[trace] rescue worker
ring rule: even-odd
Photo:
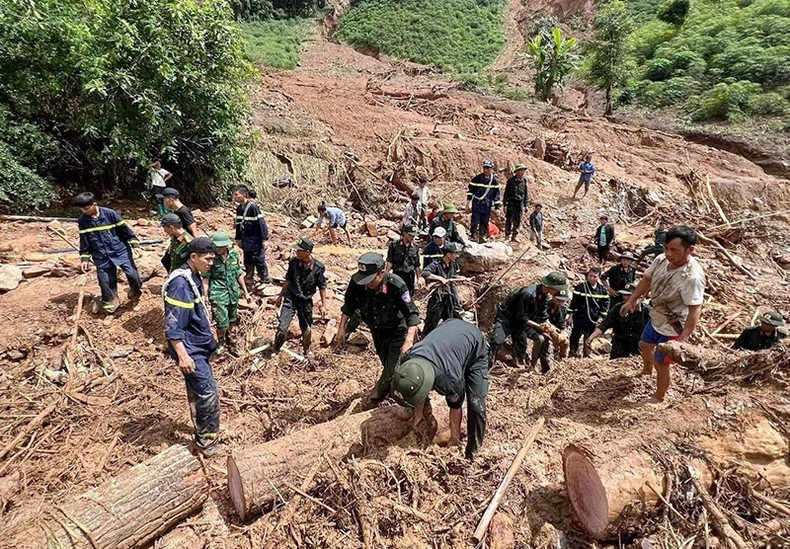
[[[312,255],[314,244],[310,239],[302,238],[293,248],[295,256],[290,259],[285,277],[285,282],[275,304],[278,308],[282,305],[279,316],[279,323],[274,342],[274,352],[279,352],[286,340],[289,326],[296,314],[302,334],[302,347],[306,356],[309,352],[312,337],[313,315],[313,297],[318,290],[320,297],[318,309],[319,316],[324,317],[326,313],[326,288],[327,284],[324,264]]]
[[[534,369],[540,355],[534,351],[542,348],[545,337],[536,327],[527,325],[528,320],[538,325],[548,320],[548,308],[550,299],[564,289],[567,290],[567,277],[563,272],[554,271],[541,278],[540,283],[523,287],[511,293],[500,305],[497,311],[494,327],[490,339],[491,365],[494,365],[499,349],[509,335],[512,340],[517,366],[521,367],[525,365],[528,339],[534,341],[531,364]]]
[[[471,210],[471,218],[470,239],[475,240],[477,234],[477,242],[484,242],[488,236],[490,213],[493,206],[498,212],[501,205],[500,197],[499,182],[493,170],[494,165],[492,160],[486,159],[483,163],[483,172],[475,176],[469,183],[467,194],[467,210]]]
[[[486,401],[489,385],[489,354],[486,339],[477,327],[462,320],[454,319],[443,323],[406,353],[395,372],[391,390],[393,397],[398,403],[415,409],[413,422],[416,428],[424,419],[424,410],[431,388],[444,397],[450,410],[450,435],[449,446],[460,446],[462,410],[463,401],[467,400],[467,440],[464,457],[471,460],[479,449],[485,436],[487,421]]]
[[[511,241],[516,241],[517,236],[522,222],[523,213],[528,203],[528,182],[525,176],[527,166],[523,164],[519,164],[515,167],[514,174],[507,180],[504,195],[504,205],[506,217],[506,238],[510,237]]]
[[[429,224],[428,216],[429,204],[431,196],[431,192],[428,186],[429,181],[427,177],[421,174],[418,179],[418,186],[415,188],[415,192],[419,194],[420,214],[417,226],[420,232],[421,232],[427,229]]]
[[[567,326],[568,309],[567,305],[571,298],[571,292],[567,287],[555,293],[549,303],[548,316],[548,321],[559,330],[564,331]],[[551,362],[551,339],[545,336],[541,339],[535,340],[533,344],[533,356],[538,355],[541,367],[540,373],[545,374],[549,373]],[[535,369],[535,362],[533,358],[532,364],[532,368]]]
[[[161,224],[165,232],[170,238],[170,243],[167,251],[161,261],[168,273],[172,272],[174,269],[179,268],[185,263],[189,256],[188,245],[194,239],[183,228],[181,220],[175,213],[167,213],[162,218]]]
[[[436,328],[440,321],[452,318],[460,318],[462,311],[453,279],[458,278],[458,267],[456,262],[459,250],[458,246],[454,243],[445,243],[443,250],[443,256],[441,260],[432,262],[422,274],[428,284],[433,283],[437,284],[436,288],[432,290],[427,306],[427,310],[422,335],[426,336]]]
[[[429,234],[432,235],[439,226],[445,230],[445,238],[451,242],[457,243],[462,245],[466,245],[466,243],[460,235],[457,228],[455,220],[458,215],[458,211],[456,205],[452,203],[447,203],[442,211],[440,216],[434,218],[431,224],[431,229]]]
[[[604,214],[599,217],[600,224],[596,230],[593,241],[597,248],[597,256],[602,266],[608,259],[611,246],[615,238],[615,231],[613,226],[609,223],[609,219],[607,215]]]
[[[197,227],[195,219],[190,209],[180,201],[180,194],[178,190],[169,187],[162,190],[163,203],[167,210],[176,214],[180,219],[183,227],[190,236],[195,237],[197,234]]]
[[[216,249],[216,254],[211,269],[203,276],[203,293],[208,296],[212,309],[212,316],[217,328],[218,354],[222,354],[227,346],[228,351],[235,357],[240,356],[236,335],[236,331],[238,320],[238,306],[242,291],[246,301],[251,299],[246,285],[244,269],[240,262],[237,252],[232,249],[233,242],[225,232],[214,232],[210,238]]]
[[[590,348],[592,341],[602,336],[607,330],[612,329],[613,335],[611,343],[610,360],[640,355],[639,343],[644,328],[649,320],[651,308],[646,300],[639,300],[632,312],[625,316],[621,312],[624,299],[628,299],[633,293],[636,288],[635,283],[631,282],[618,292],[623,296],[620,301],[612,306],[604,319],[598,326],[587,341],[586,346]]]
[[[318,235],[324,219],[328,222],[328,229],[331,241],[333,245],[337,245],[337,240],[336,229],[341,228],[345,233],[347,238],[348,246],[351,247],[352,243],[350,233],[347,227],[347,220],[344,212],[340,208],[332,207],[328,207],[322,202],[317,208],[319,217],[315,225],[315,235]]]
[[[410,225],[416,227],[419,225],[420,219],[422,216],[422,207],[420,201],[420,192],[416,190],[412,192],[410,201],[406,206],[402,221],[402,226]]]
[[[423,271],[432,263],[439,260],[443,257],[443,249],[446,239],[446,230],[442,227],[437,227],[433,232],[432,241],[428,243],[423,252],[423,263],[422,267]]]
[[[601,281],[611,297],[610,302],[610,308],[623,300],[621,290],[625,289],[627,285],[635,282],[636,274],[636,268],[632,265],[635,258],[630,252],[624,252],[619,259],[619,264],[612,267],[601,275]]]
[[[218,443],[220,420],[219,393],[210,365],[210,357],[217,347],[211,328],[204,297],[200,275],[209,271],[214,263],[215,247],[208,237],[198,237],[189,244],[189,257],[186,264],[171,273],[161,289],[164,302],[165,333],[171,358],[176,361],[185,379],[188,400],[195,432],[194,441],[199,451],[208,456],[216,455],[222,449]]]
[[[650,255],[654,257],[664,253],[664,247],[666,243],[666,238],[668,231],[666,221],[664,218],[660,218],[656,229],[654,233],[654,244],[647,247],[641,252],[636,262],[637,265],[640,264],[644,257]]]
[[[233,200],[237,204],[235,240],[242,250],[244,269],[246,273],[246,283],[249,287],[253,286],[255,270],[257,272],[262,284],[270,284],[271,280],[266,262],[265,253],[266,242],[269,238],[269,231],[262,212],[257,204],[251,199],[249,190],[246,186],[240,185],[235,188],[233,194]]]
[[[585,281],[575,287],[570,307],[573,312],[572,320],[573,324],[570,339],[570,350],[571,356],[579,357],[579,345],[581,338],[585,341],[583,350],[585,358],[590,355],[590,349],[586,342],[594,331],[598,322],[607,312],[609,308],[609,296],[605,288],[599,281],[601,271],[599,267],[589,268]]]
[[[586,154],[583,162],[579,166],[578,170],[580,174],[579,180],[574,191],[573,198],[575,199],[578,192],[584,184],[584,193],[582,198],[586,197],[587,193],[588,193],[590,184],[596,171],[596,167],[592,161],[592,153]]]
[[[139,244],[138,239],[117,211],[99,206],[93,194],[89,192],[78,194],[73,203],[82,213],[77,222],[79,231],[81,270],[84,274],[89,270],[91,261],[96,265],[98,282],[101,290],[101,305],[104,312],[110,316],[118,309],[117,288],[117,268],[124,272],[129,285],[128,296],[133,308],[137,307],[141,296],[142,281],[134,262],[134,250]]]
[[[386,271],[391,272],[401,278],[406,284],[412,297],[414,296],[416,278],[420,276],[420,266],[419,247],[416,241],[417,229],[416,225],[408,225],[403,227],[402,232],[402,239],[390,242],[386,260]]]
[[[733,345],[733,349],[756,351],[768,349],[775,345],[787,336],[779,329],[784,327],[785,323],[781,313],[772,311],[760,316],[761,325],[747,328],[743,331]]]
[[[531,236],[538,250],[542,250],[544,223],[544,217],[542,211],[542,204],[536,204],[533,211],[530,215],[529,222],[531,232]]]
[[[401,354],[406,352],[412,346],[420,320],[419,313],[404,281],[397,276],[384,270],[385,264],[384,258],[380,254],[372,253],[364,253],[358,260],[358,272],[353,275],[345,293],[344,303],[341,309],[342,314],[336,338],[338,349],[345,344],[346,330],[349,319],[357,312],[370,330],[376,352],[382,363],[383,371],[375,387],[369,396],[369,401],[374,404],[383,401],[389,393],[395,366]]]

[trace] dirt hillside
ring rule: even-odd
[[[488,331],[497,304],[509,290],[531,282],[550,269],[564,269],[575,282],[593,260],[586,250],[601,211],[615,219],[619,252],[649,244],[658,216],[694,226],[712,240],[697,249],[709,281],[698,344],[722,351],[758,311],[773,308],[790,315],[787,286],[790,186],[739,155],[688,142],[680,136],[553,109],[465,92],[421,67],[377,59],[317,38],[305,47],[300,69],[290,72],[263,71],[252,101],[261,138],[251,179],[273,235],[267,252],[273,276],[282,278],[293,241],[312,232],[299,227],[323,197],[352,211],[353,249],[320,241],[314,253],[328,266],[330,319],[339,319],[344,289],[361,252],[384,250],[418,172],[427,173],[437,198],[464,206],[466,183],[486,157],[493,158],[503,183],[516,163],[527,163],[531,177],[530,200],[544,203],[550,249],[538,250],[524,239],[513,245],[513,258],[524,256],[499,282],[504,268],[475,277],[475,288],[467,303],[496,283],[476,307],[481,329]],[[617,546],[618,535],[594,543],[573,519],[563,482],[562,452],[569,443],[585,447],[604,478],[612,519],[629,503],[634,521],[619,525],[622,544],[671,541],[666,514],[646,482],[675,502],[684,489],[667,484],[668,456],[692,456],[712,481],[717,473],[719,502],[761,528],[736,523],[740,532],[768,532],[753,545],[787,542],[786,522],[769,523],[776,513],[745,508],[749,490],[734,491],[736,480],[781,500],[790,490],[786,420],[786,378],[777,374],[758,385],[735,382],[713,389],[698,372],[676,368],[667,405],[656,408],[643,406],[656,381],[640,376],[638,360],[608,361],[605,354],[562,361],[545,377],[498,365],[491,372],[487,437],[477,460],[468,463],[458,451],[411,438],[321,467],[287,524],[279,524],[294,492],[286,493],[260,516],[241,522],[229,501],[224,457],[204,460],[211,488],[210,505],[155,543],[153,547],[370,547],[395,548],[468,547],[476,523],[537,417],[546,417],[546,425],[499,508],[510,534],[500,547],[554,547],[563,538],[573,547]],[[0,446],[11,445],[0,460],[0,515],[6,528],[35,514],[42,503],[80,494],[175,444],[190,442],[191,427],[181,374],[163,351],[161,245],[148,245],[140,265],[147,282],[139,312],[125,307],[109,322],[90,312],[89,302],[99,292],[93,273],[84,278],[76,274],[77,254],[46,255],[47,275],[28,279],[0,297],[4,336],[0,346]],[[224,439],[230,453],[339,417],[374,384],[380,368],[371,348],[351,346],[339,353],[321,345],[307,365],[287,357],[220,359],[213,366],[220,390]],[[66,245],[47,233],[47,223],[0,222],[1,263],[42,264],[34,252]],[[277,319],[272,297],[264,296],[260,310],[244,315],[245,345],[272,336]],[[164,238],[144,204],[114,203],[141,238]],[[597,183],[584,200],[572,200],[578,162],[588,149],[596,155]],[[230,208],[195,213],[200,227],[208,232],[233,228]],[[57,405],[36,429],[14,440],[49,402]],[[79,292],[84,287],[85,299],[75,343],[71,344]],[[702,526],[700,509],[689,502],[682,508],[692,525]],[[78,238],[75,224],[59,224],[71,242]],[[362,234],[365,220],[378,225],[380,236]],[[58,376],[65,358],[73,368],[68,382]],[[314,344],[328,324],[318,322]],[[416,300],[424,313],[424,289]]]

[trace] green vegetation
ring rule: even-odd
[[[62,182],[125,192],[142,187],[150,160],[159,156],[170,170],[176,172],[181,188],[199,199],[209,199],[224,187],[222,182],[238,176],[246,161],[244,125],[248,110],[242,87],[252,68],[244,61],[239,33],[226,2],[218,0],[137,0],[133,3],[114,0],[4,0],[0,4],[0,208],[34,208],[44,205],[52,196],[51,182]]]
[[[501,21],[505,0],[357,0],[342,19],[337,36],[353,46],[372,48],[392,56],[460,73],[478,72],[493,62],[504,44]]]
[[[287,19],[249,22],[240,24],[244,40],[244,53],[246,58],[253,63],[281,69],[295,69],[299,63],[302,42],[308,37],[311,31],[311,21],[307,19]]]
[[[554,88],[562,88],[565,77],[571,73],[577,66],[580,57],[575,53],[576,39],[564,37],[559,27],[554,27],[549,34],[541,33],[534,36],[527,45],[527,52],[526,57],[532,60],[536,73],[534,77],[535,85],[535,94],[541,101],[548,101]]]
[[[628,53],[627,36],[632,28],[625,4],[622,0],[610,0],[599,9],[594,21],[592,38],[585,46],[587,57],[585,61],[584,71],[590,81],[606,93],[606,103],[605,114],[610,115],[612,111],[612,92],[615,87],[619,87],[626,83],[629,75],[633,69]]]
[[[324,6],[324,0],[228,0],[235,19],[240,22],[253,21],[266,21],[272,19],[287,19],[308,16]]]
[[[790,111],[790,0],[695,0],[688,6],[688,0],[669,0],[661,5],[655,0],[626,0],[629,13],[639,26],[629,37],[632,55],[639,69],[633,72],[633,82],[622,98],[623,102],[631,101],[652,108],[679,107],[694,120],[739,120],[750,115],[765,116],[783,116]]]

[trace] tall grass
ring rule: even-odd
[[[254,64],[281,69],[295,69],[299,64],[302,44],[310,35],[312,31],[312,20],[307,18],[296,18],[292,19],[256,21],[239,23],[244,40],[244,53],[248,60]]]

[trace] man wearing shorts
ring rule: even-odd
[[[692,255],[698,239],[696,231],[688,226],[676,226],[668,231],[664,254],[659,255],[648,268],[633,294],[621,307],[621,314],[625,316],[635,311],[640,298],[650,292],[653,307],[650,313],[650,319],[644,329],[639,345],[644,364],[643,375],[651,375],[655,364],[658,376],[656,392],[648,402],[655,404],[663,401],[670,383],[670,360],[663,354],[656,352],[656,345],[670,340],[687,341],[697,325],[701,315],[706,280],[703,268]]]

